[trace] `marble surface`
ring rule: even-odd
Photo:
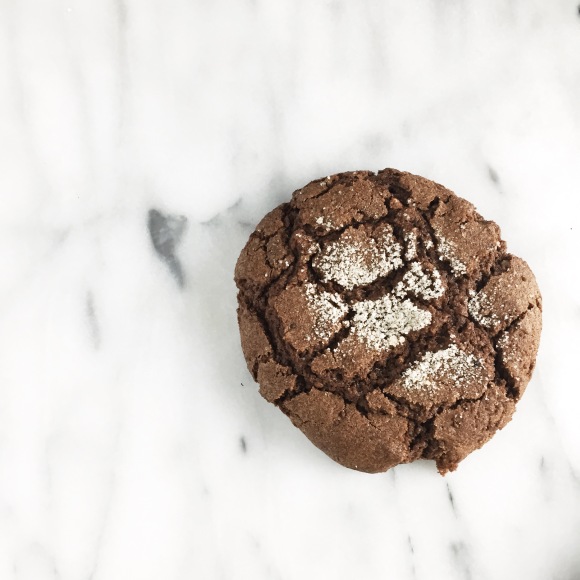
[[[45,580],[250,579],[580,579],[580,387],[577,368],[580,346],[580,15],[576,0],[401,1],[292,0],[2,0],[0,8],[0,578]],[[236,326],[233,266],[244,241],[262,215],[311,179],[337,171],[387,166],[415,172],[438,180],[474,202],[485,216],[498,221],[511,250],[525,258],[536,272],[545,299],[544,330],[536,373],[513,421],[483,449],[471,455],[456,472],[442,478],[428,461],[371,476],[344,469],[316,450],[286,418],[260,398],[243,362]]]

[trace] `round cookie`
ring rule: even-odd
[[[508,423],[533,371],[541,329],[541,296],[532,272],[523,260],[508,253],[496,223],[484,220],[470,203],[428,179],[386,168],[376,174],[366,171],[342,173],[312,182],[294,193],[290,202],[279,206],[264,217],[240,254],[235,272],[238,295],[238,315],[242,347],[251,374],[259,384],[262,397],[276,405],[318,447],[341,465],[367,472],[379,472],[421,458],[434,459],[441,474],[456,468],[459,462]]]

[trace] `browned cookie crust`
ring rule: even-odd
[[[465,456],[481,446],[509,421],[534,369],[541,328],[541,297],[533,274],[524,260],[507,253],[497,225],[482,218],[471,204],[440,185],[418,176],[386,168],[376,174],[363,171],[338,174],[309,184],[263,218],[240,254],[235,271],[241,341],[248,367],[265,398],[280,408],[315,445],[343,466],[375,473],[420,458],[434,459],[441,474],[454,469]]]

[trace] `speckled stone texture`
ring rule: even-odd
[[[386,168],[376,174],[367,171],[343,173],[317,180],[294,193],[290,202],[281,205],[264,217],[242,251],[235,269],[241,342],[247,364],[264,398],[277,406],[318,447],[341,465],[367,472],[379,472],[421,458],[434,459],[441,474],[456,468],[459,462],[509,422],[533,372],[541,329],[541,297],[533,273],[523,260],[508,253],[496,223],[484,220],[471,204],[440,185],[418,176]]]

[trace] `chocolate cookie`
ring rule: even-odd
[[[440,185],[418,176],[386,168],[376,174],[362,171],[338,174],[309,184],[263,218],[240,254],[235,271],[241,341],[248,367],[264,398],[276,405],[318,447],[341,465],[367,472],[379,472],[421,458],[434,459],[441,474],[455,469],[460,461],[508,423],[534,369],[541,328],[541,296],[532,272],[523,260],[508,253],[496,223],[484,220],[471,204]]]

